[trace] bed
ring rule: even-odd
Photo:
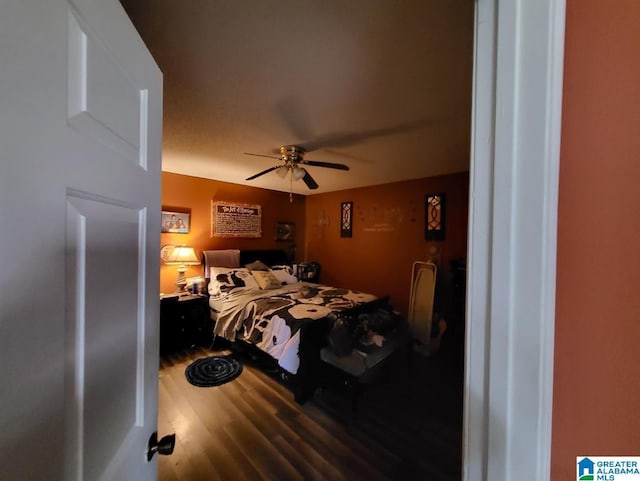
[[[337,319],[345,315],[368,308],[379,308],[380,303],[387,300],[372,295],[354,290],[298,281],[283,250],[219,250],[203,252],[204,275],[207,281],[210,314],[214,324],[214,335],[234,342],[253,346],[276,362],[281,375],[293,383],[295,400],[302,403],[311,396],[316,387],[320,360],[320,350],[328,344],[328,336]]]

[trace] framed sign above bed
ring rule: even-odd
[[[242,204],[216,201],[212,201],[212,216],[211,237],[257,238],[262,237],[261,222],[261,205]]]

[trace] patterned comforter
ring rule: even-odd
[[[215,334],[230,340],[240,339],[253,344],[277,360],[282,368],[293,374],[297,373],[300,363],[299,353],[301,330],[309,323],[334,316],[337,312],[375,300],[376,296],[356,291],[303,282],[287,285],[280,288],[267,290],[239,288],[234,289],[218,297],[210,297],[210,306],[215,315]]]

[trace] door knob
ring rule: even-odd
[[[160,455],[170,455],[173,453],[175,445],[175,434],[167,435],[163,437],[158,441],[157,432],[153,432],[150,438],[148,443],[147,460],[150,461],[153,457],[156,452]]]

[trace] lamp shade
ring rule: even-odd
[[[278,174],[281,178],[285,178],[287,174],[289,169],[288,168],[286,165],[285,165],[278,167],[276,170],[277,176]]]
[[[294,180],[298,180],[304,177],[306,172],[305,171],[303,168],[299,167],[296,166],[293,170],[292,173]]]
[[[166,258],[165,263],[171,265],[196,265],[201,264],[197,256],[193,247],[187,246],[176,246]]]

